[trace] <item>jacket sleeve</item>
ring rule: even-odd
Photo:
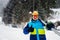
[[[28,32],[29,26],[29,25],[28,23],[24,29],[23,28],[23,33],[26,34],[30,33]]]

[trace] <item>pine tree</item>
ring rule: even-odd
[[[41,18],[44,19],[44,16],[49,16],[49,13],[52,12],[50,9],[50,8],[55,8],[56,7],[56,0],[10,0],[7,6],[6,6],[6,8],[4,9],[4,18],[3,19],[5,19],[5,21],[3,21],[8,24],[8,23],[20,23],[24,21],[28,21],[29,20],[29,11],[32,11],[33,12],[34,10],[37,10],[39,12]],[[6,21],[7,20],[7,21]]]

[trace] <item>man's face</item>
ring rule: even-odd
[[[38,15],[33,15],[33,19],[36,20],[38,19]]]

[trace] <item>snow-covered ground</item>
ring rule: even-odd
[[[13,28],[9,26],[4,24],[1,20],[2,18],[0,16],[0,40],[29,40],[29,36],[30,34],[25,35],[24,33],[23,35],[23,29],[21,28]],[[55,33],[56,32],[46,30],[46,36],[47,40],[60,40],[60,36]]]
[[[28,35],[24,35],[23,32],[22,28],[13,28],[9,25],[5,25],[2,21],[2,18],[0,16],[0,40],[27,40],[25,39],[29,40],[29,36],[28,38],[29,34]]]

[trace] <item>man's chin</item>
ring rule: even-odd
[[[34,19],[32,20],[36,20],[38,19]]]

